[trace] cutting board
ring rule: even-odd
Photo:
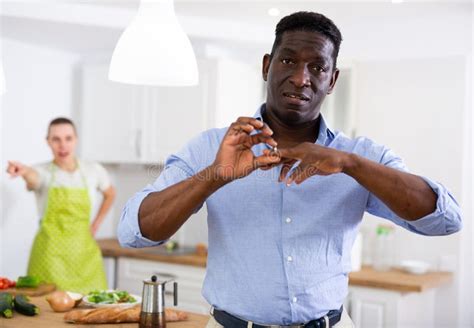
[[[55,290],[56,289],[56,285],[51,283],[50,284],[46,283],[48,284],[40,284],[38,287],[34,288],[12,288],[0,290],[0,292],[5,292],[10,293],[14,295],[18,294],[22,294],[28,296],[40,296],[45,295]]]

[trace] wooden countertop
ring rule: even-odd
[[[452,280],[452,273],[448,272],[429,272],[425,274],[418,275],[407,273],[401,270],[395,269],[391,269],[390,271],[382,272],[377,271],[370,267],[362,267],[361,271],[351,272],[349,275],[349,284],[353,286],[357,286],[377,288],[401,292],[422,292],[429,289],[438,287],[451,282]]]
[[[10,319],[0,317],[0,327],[5,328],[15,327],[18,328],[32,327],[37,328],[75,328],[73,327],[84,328],[135,328],[139,327],[137,323],[116,324],[96,324],[78,325],[67,323],[63,320],[64,313],[57,313],[51,310],[43,295],[39,297],[31,297],[30,302],[36,305],[40,308],[40,314],[32,317],[22,315],[14,311],[14,317]],[[200,314],[188,313],[189,319],[185,321],[171,323],[167,323],[167,328],[198,328],[205,327],[209,319],[209,316]]]
[[[370,267],[364,267],[359,271],[349,273],[349,285],[356,286],[376,288],[401,292],[422,292],[428,289],[438,287],[452,282],[452,273],[446,272],[430,272],[420,275],[416,275],[404,272],[400,270],[394,269],[384,272],[379,272],[374,270]],[[122,248],[116,239],[103,239],[97,241],[100,247],[104,256],[113,257],[125,257],[178,264],[206,267],[206,257],[194,254],[184,255],[161,255],[148,253],[147,249],[132,249]]]
[[[177,255],[166,255],[149,253],[151,248],[142,248],[138,249],[122,248],[116,239],[102,239],[97,241],[104,257],[126,257],[138,259],[143,259],[147,260],[164,262],[178,264],[189,265],[206,268],[207,257],[195,254]]]

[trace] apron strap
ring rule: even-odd
[[[79,170],[79,171],[84,189],[88,189],[87,181],[85,177],[84,173],[82,170],[78,160],[76,158],[76,169]],[[50,182],[48,187],[51,187],[55,181],[55,177],[57,169],[56,166],[53,161],[50,164],[50,169],[51,175]]]

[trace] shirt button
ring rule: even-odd
[[[292,303],[296,303],[297,301],[297,297],[293,297],[292,301],[294,302]]]
[[[288,256],[287,259],[288,262],[291,262],[293,260],[292,256]]]
[[[288,217],[286,219],[286,223],[291,223],[292,219]]]

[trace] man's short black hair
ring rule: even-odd
[[[282,18],[276,26],[275,35],[275,40],[272,49],[271,56],[273,56],[278,46],[280,45],[283,34],[288,31],[306,31],[317,32],[325,36],[333,43],[334,47],[333,60],[334,58],[334,67],[336,67],[336,63],[342,38],[341,32],[332,20],[321,14],[315,12],[301,11],[289,15]]]

